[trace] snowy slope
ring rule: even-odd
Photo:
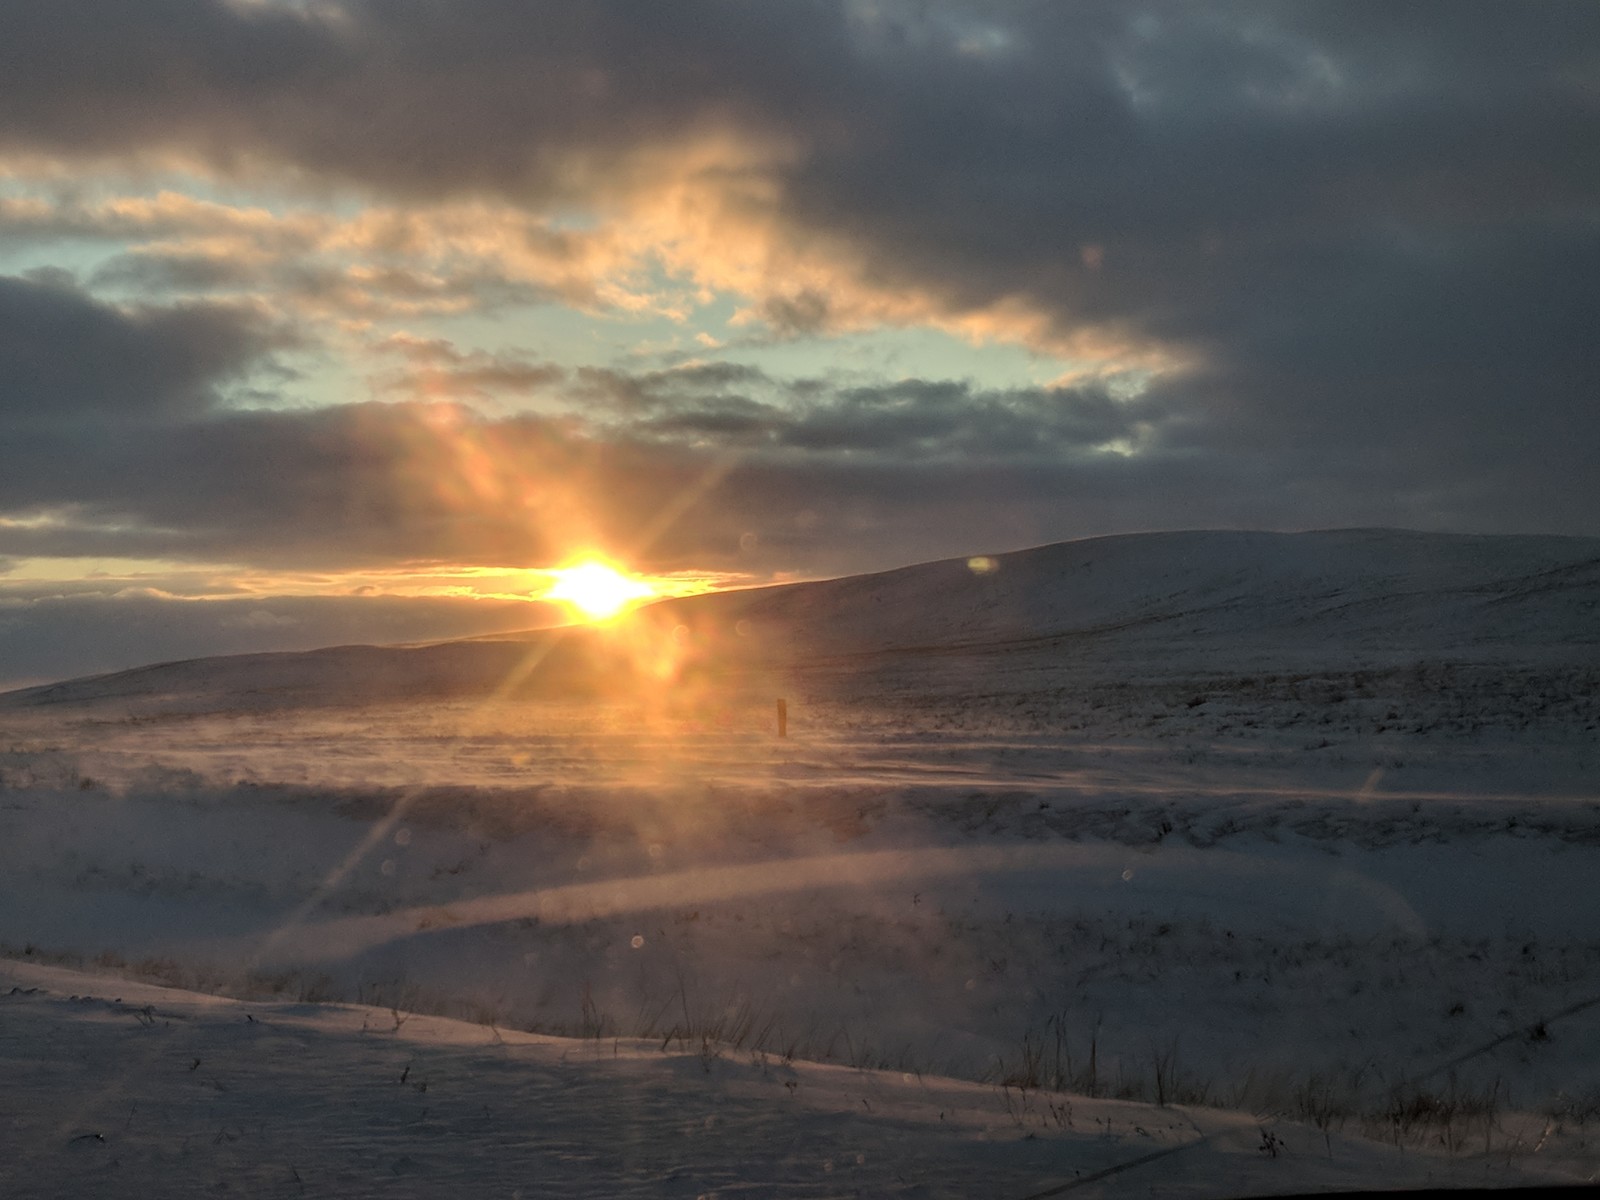
[[[415,647],[367,648],[178,663],[14,694],[0,706],[0,972],[23,989],[0,1004],[0,1158],[66,1195],[242,1189],[290,1195],[514,1190],[531,1171],[559,1194],[935,1195],[992,1193],[966,1183],[1003,1169],[1021,1197],[1217,1128],[1221,1137],[1129,1173],[1132,1190],[1187,1194],[1596,1173],[1600,1160],[1600,687],[1593,541],[1347,532],[1303,535],[1173,534],[1096,540],[835,581],[666,602],[611,628]],[[254,1008],[144,992],[112,975],[237,997]],[[727,1120],[733,1141],[686,1139],[683,1112]],[[412,1061],[438,1066],[439,1096],[398,1079]],[[471,1028],[400,1019],[413,1010],[478,1022]],[[788,697],[789,736],[775,737],[773,697]],[[585,1037],[575,1044],[513,1037],[509,1029]],[[1263,1151],[1261,1129],[1281,1130],[1288,1156]]]
[[[859,1071],[722,1051],[538,1037],[382,1008],[231,1001],[56,969],[0,962],[0,1063],[11,1099],[0,1099],[0,1191],[34,1197],[337,1196],[784,1197],[1025,1198],[1069,1185],[1077,1196],[1123,1187],[1163,1196],[1269,1195],[1308,1191],[1576,1182],[1584,1176],[1581,1162],[1507,1158],[1488,1163],[1415,1152],[1296,1124],[1203,1108],[1153,1106],[1105,1099],[1040,1097],[899,1072]]]
[[[1294,534],[1210,531],[1099,537],[1004,554],[955,559],[839,580],[668,602],[655,609],[687,621],[747,619],[760,632],[801,654],[823,649],[874,650],[1078,635],[1125,643],[1130,632],[1148,641],[1285,638],[1331,647],[1361,641],[1431,651],[1505,642],[1527,645],[1600,645],[1600,539],[1468,536],[1385,530],[1343,530]]]
[[[0,697],[0,708],[147,698],[199,708],[223,698],[229,706],[341,705],[495,693],[512,680],[517,694],[576,694],[636,672],[638,646],[686,644],[689,656],[724,671],[776,665],[802,669],[828,656],[901,652],[1031,652],[1064,666],[1089,660],[1184,671],[1216,669],[1219,663],[1348,665],[1353,658],[1386,664],[1432,657],[1600,661],[1600,539],[1448,535],[1386,530],[1347,530],[1310,533],[1180,532],[1097,538],[1008,553],[942,561],[871,575],[677,599],[645,607],[621,631],[578,629],[408,647],[343,647],[304,653],[241,656],[168,664],[25,690]]]

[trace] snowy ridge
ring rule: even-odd
[[[1475,536],[1383,530],[1344,530],[1293,534],[1210,531],[1122,535],[922,564],[876,574],[675,599],[644,607],[630,621],[645,637],[666,638],[681,625],[719,666],[802,665],[839,654],[1029,648],[1048,657],[1155,664],[1175,671],[1212,669],[1220,661],[1344,663],[1354,653],[1384,664],[1442,655],[1503,658],[1600,655],[1600,539],[1541,536]],[[204,703],[208,697],[264,708],[304,703],[335,705],[491,693],[514,675],[525,689],[568,695],[626,668],[602,633],[577,628],[416,646],[349,646],[299,653],[261,654],[169,663],[0,695],[0,707],[84,703],[145,696]]]
[[[719,618],[743,618],[794,648],[871,650],[1084,635],[1116,640],[1258,638],[1289,633],[1329,644],[1357,640],[1436,649],[1499,641],[1528,645],[1600,642],[1600,539],[1432,534],[1390,530],[1344,530],[1293,534],[1209,531],[1123,535],[1068,542],[1009,553],[940,561],[883,573],[655,605],[693,620],[715,609]]]

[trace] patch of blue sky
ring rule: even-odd
[[[721,298],[682,321],[663,314],[590,314],[559,305],[474,312],[434,319],[432,328],[464,349],[510,351],[570,368],[601,367],[634,371],[660,369],[689,361],[734,361],[758,367],[778,379],[846,377],[850,380],[961,379],[986,389],[1044,385],[1070,370],[1092,366],[1036,353],[1022,346],[1000,343],[977,344],[931,327],[885,327],[850,333],[778,338],[759,326],[731,324],[737,303]]]
[[[436,316],[420,321],[395,322],[416,335],[446,338],[460,350],[510,354],[553,363],[567,369],[622,366],[629,353],[644,343],[666,346],[683,337],[684,325],[665,316],[595,315],[556,303],[543,305],[493,308]]]
[[[9,240],[0,229],[0,274],[19,276],[45,271],[63,271],[85,284],[93,274],[96,267],[124,247],[119,244],[108,250],[106,242],[75,239],[58,241],[42,244],[36,241]]]
[[[753,338],[741,342],[736,334],[720,355],[731,360],[750,363],[779,378],[844,376],[856,382],[866,378],[881,382],[909,379],[964,380],[982,389],[1001,389],[1040,385],[1058,377],[1072,364],[1013,344],[997,343],[977,344],[931,327],[881,327],[866,331],[780,340]]]

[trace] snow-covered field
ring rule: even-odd
[[[1600,542],[1577,539],[1459,538],[1358,531],[1315,535],[1188,534],[1106,539],[823,584],[668,602],[615,631],[182,664],[0,697],[0,993],[4,1070],[0,1154],[20,1195],[237,1190],[254,1194],[473,1194],[1026,1196],[1059,1187],[1197,1195],[1593,1177],[1600,1165]],[[1182,1144],[1188,1148],[1096,1181],[1095,1173]],[[789,737],[774,736],[776,698],[788,700]]]
[[[1293,1188],[1484,1186],[1553,1177],[1513,1157],[1425,1154],[1249,1114],[1023,1091],[898,1072],[858,1070],[712,1046],[663,1048],[653,1041],[551,1038],[380,1008],[321,1003],[246,1003],[17,962],[0,962],[0,1055],[9,1081],[0,1185],[8,1196],[578,1196],[1009,1197],[1137,1191],[1156,1195],[1268,1193]]]

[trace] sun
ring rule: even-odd
[[[641,579],[631,577],[600,561],[588,560],[576,565],[548,572],[556,580],[542,598],[564,602],[585,619],[597,621],[614,616],[634,602],[656,595],[656,589]]]

